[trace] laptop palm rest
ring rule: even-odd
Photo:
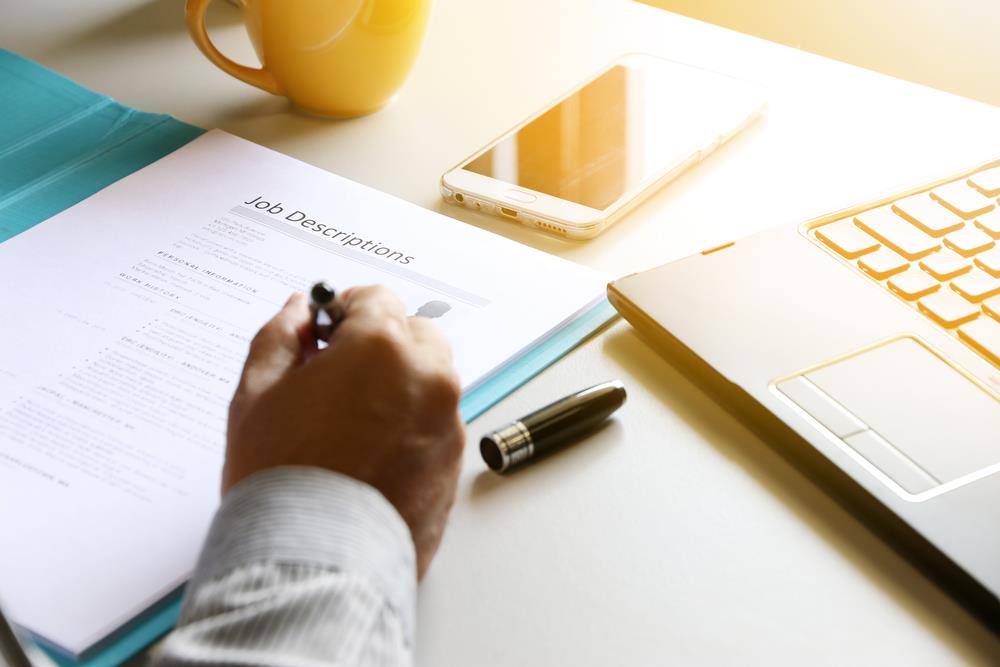
[[[946,491],[1000,469],[1000,398],[912,336],[902,336],[778,381],[776,388],[908,495],[919,495],[932,490]]]

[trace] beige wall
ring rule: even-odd
[[[656,6],[740,31],[1000,106],[1000,0],[642,0]]]

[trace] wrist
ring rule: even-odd
[[[211,527],[192,585],[221,576],[234,568],[257,562],[304,563],[315,564],[369,579],[399,613],[408,636],[412,636],[416,588],[416,562],[414,546],[409,528],[397,511],[378,490],[365,483],[342,474],[311,466],[280,466],[251,474],[232,487],[224,498]]]

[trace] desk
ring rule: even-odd
[[[204,127],[217,127],[467,222],[620,276],[786,221],[800,220],[906,181],[1000,153],[1000,110],[621,0],[438,0],[424,50],[399,100],[380,114],[348,122],[326,122],[290,110],[286,102],[236,82],[210,65],[187,40],[179,0],[105,0],[97,4],[34,0],[5,13],[22,15],[0,27],[1,44],[128,104],[173,115]],[[1000,641],[646,347],[627,326],[619,322],[474,422],[453,520],[438,558],[420,590],[417,659],[426,666],[729,664],[913,664],[986,663],[1000,654]],[[439,202],[436,180],[447,168],[620,53],[641,49],[763,82],[771,89],[768,116],[592,243],[572,245]],[[480,433],[570,390],[615,376],[626,382],[631,398],[614,423],[586,442],[506,479],[487,474],[474,446]],[[214,39],[229,54],[251,61],[251,52],[234,9],[218,1],[212,14]]]

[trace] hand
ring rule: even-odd
[[[448,344],[435,324],[424,318],[407,318],[403,304],[385,287],[355,288],[342,295],[345,315],[325,350],[316,350],[309,307],[304,294],[294,294],[281,311],[254,337],[238,389],[230,406],[226,459],[223,474],[223,493],[253,473],[279,465],[308,465],[332,470],[366,482],[381,492],[408,524],[416,547],[418,576],[422,577],[438,547],[454,497],[464,443],[464,427],[458,411],[460,387]]]

